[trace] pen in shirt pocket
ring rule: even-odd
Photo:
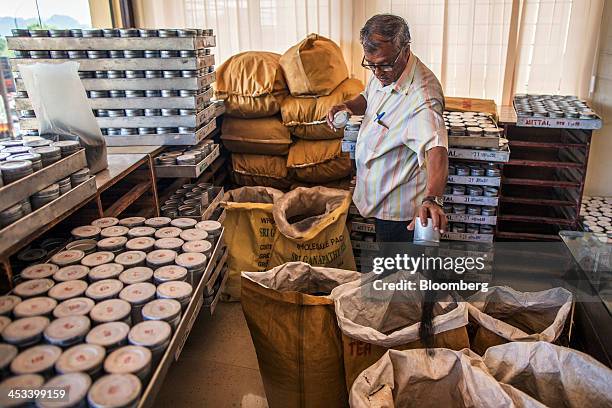
[[[384,127],[388,130],[388,126],[385,125],[381,120],[384,116],[386,112],[381,112],[379,115],[378,113],[374,121],[378,124]]]

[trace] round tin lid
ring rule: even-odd
[[[125,226],[126,227],[131,228],[143,225],[146,219],[143,217],[127,217],[129,218],[124,218],[119,220],[119,225]]]
[[[178,238],[162,238],[155,241],[155,248],[160,249],[164,249],[179,250],[185,242],[182,239]]]
[[[0,315],[4,315],[9,314],[18,303],[21,302],[21,298],[17,296],[11,295],[7,295],[3,296],[0,296]]]
[[[155,238],[161,239],[162,238],[175,238],[179,237],[182,231],[183,230],[177,227],[165,227],[160,229],[155,232]]]
[[[147,267],[134,267],[124,271],[120,274],[118,279],[123,283],[127,285],[150,281],[153,276],[153,270]]]
[[[161,228],[166,226],[170,224],[172,220],[171,218],[167,217],[156,217],[152,218],[146,219],[144,224],[151,227],[157,228]]]
[[[197,221],[193,219],[189,218],[176,218],[171,221],[171,225],[178,228],[182,229],[186,229],[193,228],[197,223]]]
[[[86,281],[80,280],[70,280],[59,283],[49,290],[48,295],[53,298],[60,301],[84,295],[83,294],[87,289],[88,285]]]
[[[92,299],[97,300],[105,299],[111,297],[115,296],[121,291],[123,287],[123,283],[121,281],[114,279],[107,279],[99,281],[93,283],[87,288],[86,292],[86,296]]]
[[[81,260],[81,264],[90,267],[90,268],[104,264],[111,263],[115,257],[114,253],[107,251],[98,251],[100,252],[95,252],[86,256]]]
[[[189,270],[197,270],[205,267],[207,261],[207,257],[202,253],[192,252],[194,253],[189,252],[183,253],[177,256],[175,260],[175,263],[180,266],[187,268]]]
[[[59,269],[53,276],[53,279],[59,282],[82,279],[88,275],[90,268],[83,265],[71,265]]]
[[[35,297],[33,298],[27,299],[17,304],[13,310],[15,317],[19,318],[37,316],[43,316],[48,314],[52,312],[57,305],[57,301],[49,297]]]
[[[140,251],[128,251],[120,254],[115,258],[116,262],[126,267],[132,267],[144,262],[147,256],[146,252]]]
[[[61,251],[56,254],[51,258],[51,262],[59,266],[65,266],[76,263],[80,261],[84,258],[85,254],[82,250],[67,250],[65,251]]]
[[[51,277],[55,273],[60,269],[57,265],[48,263],[43,263],[29,266],[22,270],[21,277],[25,279],[39,279]]]
[[[76,316],[68,316],[56,319],[51,322],[44,331],[44,336],[47,341],[52,344],[62,343],[68,340],[76,338],[76,337],[85,336],[91,327],[91,323],[89,318],[85,316]]]
[[[4,329],[11,323],[11,319],[9,317],[5,316],[0,316],[0,335]]]
[[[90,344],[95,344],[104,347],[109,347],[121,342],[126,339],[130,329],[129,325],[123,322],[110,322],[106,323],[100,324],[91,329],[86,337],[85,341]]]
[[[173,262],[177,255],[176,251],[164,249],[155,250],[146,255],[146,259],[147,263],[154,265],[162,265]]]
[[[54,318],[60,318],[70,316],[84,316],[88,314],[94,306],[95,302],[91,299],[83,297],[79,297],[66,300],[61,303],[54,309],[53,314]]]
[[[49,279],[33,279],[21,283],[16,286],[13,291],[18,296],[27,298],[42,295],[48,292],[54,285],[53,280]]]
[[[103,229],[117,225],[119,222],[118,218],[112,217],[104,217],[95,220],[90,223],[92,224],[90,225],[99,227]]]
[[[201,240],[197,240],[191,241],[185,243],[182,247],[183,252],[190,252],[203,253],[208,252],[212,250],[212,245],[209,241]]]
[[[66,245],[66,249],[72,250],[72,249],[85,251],[83,252],[87,253],[92,252],[96,249],[97,241],[94,239],[79,239],[71,242]]]
[[[123,236],[127,234],[129,230],[129,228],[124,226],[118,225],[114,226],[113,226],[105,228],[101,230],[101,236],[106,238],[110,237],[114,237]]]
[[[147,303],[142,309],[142,314],[145,320],[167,320],[171,319],[180,314],[181,310],[181,306],[179,302],[173,299],[157,299]]]
[[[28,170],[32,168],[32,162],[23,160],[25,161],[5,161],[0,164],[0,170],[5,173],[21,173]]]
[[[164,343],[171,337],[171,327],[166,321],[148,320],[139,323],[132,327],[128,335],[128,339],[130,343],[137,346],[150,347],[154,347]]]
[[[154,273],[154,278],[159,281],[165,282],[168,281],[181,280],[186,277],[188,272],[186,268],[176,265],[168,265],[158,268]]]
[[[106,408],[130,406],[140,395],[142,387],[140,380],[135,375],[129,374],[110,374],[102,377],[95,382],[88,392],[88,402],[92,408]]]
[[[214,235],[219,234],[222,227],[222,226],[219,222],[210,220],[206,220],[208,221],[202,221],[198,222],[195,226],[196,229],[201,229],[206,231],[210,234]]]
[[[45,371],[53,366],[61,354],[61,348],[53,345],[39,345],[27,349],[19,354],[11,363],[11,371],[16,374],[33,374]]]
[[[44,377],[37,374],[26,374],[9,377],[0,384],[0,406],[7,408],[21,406],[32,400],[27,398],[12,398],[8,396],[10,390],[18,389],[23,390],[38,390],[44,383]]]
[[[13,344],[18,344],[41,334],[49,324],[49,319],[41,316],[36,316],[34,317],[29,317],[16,320],[10,323],[2,332],[2,336],[6,342]]]
[[[128,236],[132,238],[153,236],[155,234],[156,230],[155,228],[146,226],[138,226],[140,227],[135,227],[130,229],[128,232]]]
[[[156,291],[156,287],[152,283],[145,282],[141,283],[132,284],[124,288],[119,294],[119,298],[128,302],[132,304],[141,304],[155,297]]]
[[[57,184],[52,184],[33,194],[32,196],[38,198],[45,198],[52,197],[58,195],[59,195],[59,185]]]
[[[128,242],[128,238],[124,236],[119,236],[113,237],[104,238],[97,242],[97,246],[100,250],[105,251],[112,251],[120,249]]]
[[[7,367],[18,354],[18,350],[15,346],[8,344],[0,343],[0,369],[3,370]]]
[[[82,226],[74,228],[71,232],[72,236],[78,239],[85,239],[94,238],[98,236],[101,232],[101,228],[97,226],[88,225]]]
[[[151,237],[140,237],[138,238],[134,238],[128,241],[125,245],[127,250],[134,251],[141,251],[148,250],[153,248],[155,243],[155,239]]]
[[[91,318],[96,322],[110,322],[123,320],[125,318],[131,313],[131,305],[126,301],[119,299],[110,299],[105,301],[104,301],[97,304],[93,307],[90,313]]]
[[[76,372],[55,376],[45,383],[44,387],[50,389],[65,389],[69,390],[65,399],[60,402],[47,399],[37,399],[36,406],[40,408],[68,408],[76,406],[79,402],[83,401],[87,394],[92,382],[91,378],[86,374],[77,372]]]
[[[55,364],[56,371],[62,374],[77,372],[86,372],[95,368],[103,363],[105,356],[105,350],[102,346],[94,344],[78,344],[64,351]]]
[[[178,299],[190,296],[193,290],[191,285],[189,283],[181,281],[171,281],[160,284],[157,288],[157,297],[165,299]]]
[[[179,237],[185,241],[189,241],[204,240],[208,238],[208,232],[202,229],[197,229],[193,228],[191,229],[183,230]]]
[[[96,281],[104,279],[113,279],[118,277],[124,269],[123,265],[116,263],[109,263],[107,264],[100,265],[91,269],[89,273],[89,277],[91,281]]]
[[[104,368],[106,372],[114,374],[119,374],[136,373],[142,370],[151,363],[152,355],[151,351],[147,348],[142,346],[129,345],[120,348],[110,353],[104,362]]]

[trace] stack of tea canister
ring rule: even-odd
[[[205,142],[198,146],[187,149],[174,148],[161,154],[155,158],[156,165],[161,166],[186,165],[195,165],[199,163],[210,154],[211,154],[217,145],[211,140],[206,140]]]
[[[161,208],[162,215],[170,218],[189,217],[200,218],[209,206],[222,191],[222,187],[216,187],[211,183],[201,182],[199,183],[187,184],[183,185],[178,189],[163,202]]]
[[[596,233],[604,233],[612,236],[612,197],[590,196],[583,196],[580,212],[585,230]]]
[[[21,271],[20,280],[10,295],[0,297],[0,370],[2,381],[0,385],[0,406],[9,406],[6,391],[11,388],[40,388],[66,385],[70,387],[69,406],[130,406],[137,402],[162,357],[209,262],[215,245],[221,236],[221,225],[215,221],[198,222],[192,219],[159,217],[155,218],[130,217],[122,219],[102,218],[72,230],[73,241],[46,262],[31,265]],[[25,398],[21,403],[32,403]]]
[[[78,61],[80,65],[79,75],[82,80],[90,100],[90,104],[109,145],[194,145],[215,129],[216,108],[210,101],[213,92],[212,85],[215,79],[214,58],[210,49],[216,45],[212,30],[192,29],[131,29],[13,30],[13,37],[8,37],[9,47],[14,50],[16,58],[11,61],[15,72],[20,64],[28,64],[28,59],[46,62]],[[18,78],[16,103],[22,123],[21,127],[34,135],[38,125],[23,83]]]

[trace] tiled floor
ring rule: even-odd
[[[164,384],[157,397],[155,407],[213,407],[217,408],[234,407],[256,408],[267,407],[264,389],[258,368],[256,355],[242,310],[239,303],[219,303],[213,317],[207,316],[208,310],[202,310],[195,324],[178,361],[171,366]]]

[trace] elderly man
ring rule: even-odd
[[[354,202],[363,217],[374,217],[378,242],[411,242],[415,221],[427,226],[427,218],[431,218],[434,228],[443,233],[448,223],[442,207],[442,198],[448,175],[447,134],[443,118],[444,100],[441,85],[435,76],[410,50],[410,35],[408,26],[404,19],[398,16],[383,14],[372,16],[360,31],[360,40],[364,50],[362,66],[371,70],[374,74],[370,79],[364,92],[355,98],[330,109],[327,120],[330,125],[336,112],[346,110],[355,115],[364,115],[357,141],[355,154],[357,171]]]

